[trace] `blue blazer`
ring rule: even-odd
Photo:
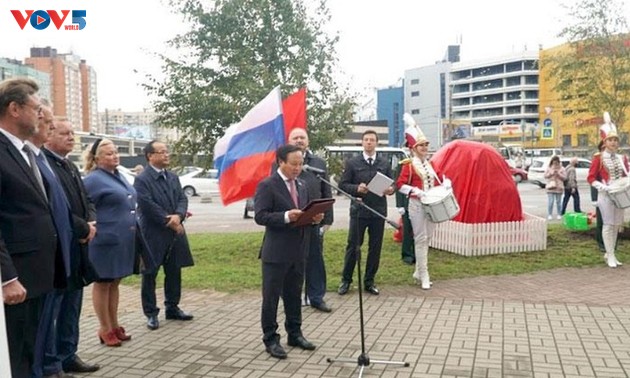
[[[182,189],[178,176],[171,172],[166,171],[166,180],[153,168],[149,165],[135,178],[134,185],[138,198],[139,222],[143,235],[146,240],[152,259],[153,265],[146,264],[143,273],[154,273],[163,263],[168,252],[168,257],[178,268],[194,265],[193,259],[186,234],[178,235],[172,230],[166,226],[166,216],[170,214],[178,214],[184,221],[188,207],[188,200]]]
[[[261,181],[257,187],[255,198],[255,220],[257,224],[265,226],[265,233],[260,255],[263,262],[280,263],[294,262],[305,259],[306,243],[304,227],[295,227],[290,224],[284,223],[284,212],[295,208],[291,195],[284,181],[278,173],[274,172],[271,176]],[[299,208],[305,207],[309,201],[309,196],[306,184],[298,178],[297,185]]]
[[[47,196],[52,212],[53,219],[57,232],[59,244],[59,249],[61,253],[63,261],[63,265],[66,277],[69,277],[71,272],[71,247],[73,236],[73,231],[69,203],[64,190],[60,183],[59,178],[53,173],[52,168],[44,162],[46,159],[42,150],[36,158],[37,165],[42,176],[46,181],[48,185]]]
[[[125,277],[133,273],[136,260],[136,229],[137,225],[136,202],[136,192],[129,182],[117,172],[114,174],[98,168],[85,177],[84,182],[89,197],[96,209],[96,235],[89,245],[89,254],[90,260],[99,278],[104,279],[113,279]]]

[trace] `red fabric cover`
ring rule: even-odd
[[[436,170],[441,172],[452,181],[454,192],[461,210],[459,214],[452,220],[466,223],[481,223],[511,221],[521,221],[523,217],[520,196],[509,170],[508,166],[502,156],[490,145],[478,142],[458,140],[449,143],[444,146],[433,155],[431,161]]]

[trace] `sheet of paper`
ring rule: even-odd
[[[368,184],[368,190],[373,193],[379,196],[383,196],[383,192],[389,188],[393,182],[393,180],[379,172],[378,172]]]

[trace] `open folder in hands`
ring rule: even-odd
[[[373,178],[367,185],[368,190],[373,193],[377,195],[383,197],[384,193],[392,184],[393,180],[385,175],[379,172],[378,171]]]
[[[313,220],[311,219],[317,214],[326,212],[328,210],[334,205],[335,199],[331,198],[324,198],[310,201],[302,210],[303,212],[300,216],[292,225],[295,226],[303,226],[312,224]]]

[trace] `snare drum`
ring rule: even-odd
[[[624,209],[630,207],[630,184],[626,178],[617,180],[610,185],[610,189],[608,192],[609,197],[615,206],[620,209]]]
[[[454,195],[452,189],[447,189],[442,186],[438,186],[428,190],[421,200],[422,208],[433,223],[440,223],[454,218],[460,212],[460,208]]]

